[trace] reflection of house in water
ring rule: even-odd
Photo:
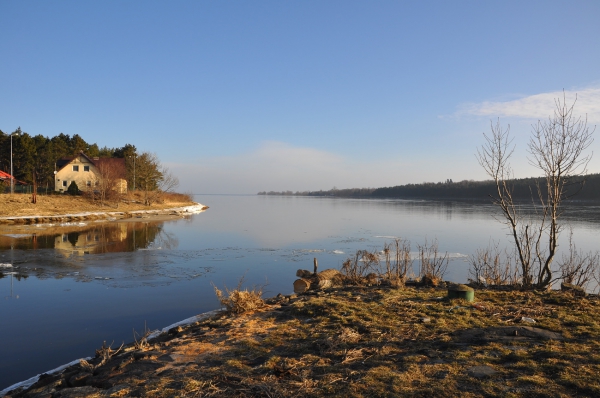
[[[55,248],[64,253],[81,255],[93,253],[116,252],[127,251],[128,244],[127,240],[128,236],[128,225],[124,223],[119,223],[108,228],[105,226],[99,226],[88,230],[67,232],[60,234],[55,237]]]
[[[178,243],[176,238],[164,231],[162,222],[148,223],[126,222],[128,223],[106,223],[90,225],[53,226],[46,228],[35,228],[35,233],[26,233],[4,234],[0,233],[0,256],[4,250],[31,250],[54,249],[65,256],[117,252],[129,252],[153,246],[160,246],[164,248],[175,248]]]

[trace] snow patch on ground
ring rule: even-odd
[[[161,330],[158,330],[152,333],[148,336],[147,340],[153,339],[173,328],[179,326],[183,326],[191,324],[205,319],[224,311],[220,309],[215,310],[204,313],[194,316],[173,324],[166,327]]]
[[[35,376],[26,380],[15,384],[6,388],[0,392],[0,396],[3,396],[10,391],[20,387],[24,389],[28,388],[38,381],[41,375],[39,374]],[[60,366],[54,369],[43,373],[50,375],[58,373],[71,366],[79,363],[81,359],[77,359],[66,364]],[[83,359],[88,360],[93,359],[90,357],[89,357]]]
[[[80,213],[75,213],[58,215],[48,216],[9,216],[0,217],[0,219],[24,219],[47,218],[62,218],[95,216],[109,216],[111,217],[124,216],[125,212],[82,212]],[[201,213],[206,206],[199,203],[194,205],[164,209],[131,211],[130,214],[166,214],[170,213],[193,214]],[[60,225],[86,225],[88,224],[75,222],[73,223],[65,223]]]

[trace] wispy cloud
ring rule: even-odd
[[[596,123],[600,122],[600,87],[590,87],[579,90],[572,90],[558,91],[537,94],[524,97],[519,99],[507,101],[485,101],[481,103],[469,104],[462,105],[456,116],[467,115],[498,117],[510,117],[528,119],[545,119],[553,114],[556,99],[562,100],[565,95],[567,104],[571,104],[577,97],[575,111],[577,115],[585,116],[587,113],[588,122],[592,123]]]
[[[339,154],[310,147],[297,147],[286,143],[269,141],[261,144],[257,149],[235,156],[218,156],[200,159],[192,164],[170,163],[166,165],[179,177],[182,190],[197,193],[253,193],[272,190],[277,191],[291,190],[296,191],[338,188],[390,186],[412,182],[420,182],[432,179],[447,178],[445,172],[443,177],[437,177],[442,166],[448,169],[447,162],[442,165],[431,159],[416,160],[408,157],[387,159],[378,158],[376,154],[360,159],[349,158]]]

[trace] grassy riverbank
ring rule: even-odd
[[[381,286],[365,287],[351,286],[267,300],[264,307],[252,312],[236,315],[222,313],[186,327],[178,327],[148,342],[143,339],[117,352],[101,348],[87,366],[76,365],[66,369],[62,374],[43,378],[28,391],[14,391],[9,397],[53,396],[57,397],[91,396],[183,397],[232,396],[299,397],[468,396],[600,396],[600,302],[597,296],[578,297],[562,292],[476,291],[475,304],[445,298],[446,289],[409,287],[399,289]]]
[[[98,201],[94,201],[82,196],[58,195],[38,195],[36,204],[31,203],[31,194],[0,194],[0,217],[48,217],[68,214],[114,212],[127,212],[145,210],[157,210],[195,205],[190,195],[182,194],[165,194],[160,202],[147,206],[142,203],[141,193],[130,193],[121,201],[102,204]]]

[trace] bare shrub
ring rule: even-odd
[[[263,292],[265,285],[255,286],[250,290],[242,288],[244,278],[241,277],[236,288],[231,290],[225,286],[225,294],[212,283],[216,295],[221,304],[231,313],[239,314],[263,308],[265,304],[262,298]]]
[[[470,255],[468,261],[470,264],[469,275],[473,277],[472,281],[476,283],[488,286],[517,285],[520,279],[517,268],[513,262],[513,258],[505,251],[499,250],[499,243],[492,242],[486,249],[478,249],[474,255]]]
[[[139,350],[145,350],[149,349],[150,345],[148,342],[148,337],[154,332],[147,328],[146,322],[144,326],[144,330],[143,334],[141,334],[137,333],[133,328],[134,346],[135,348]]]
[[[411,247],[410,241],[404,239],[396,238],[394,242],[390,244],[385,243],[383,252],[385,257],[386,265],[386,279],[393,285],[400,286],[404,285],[408,274],[412,269],[413,260],[410,253]],[[395,254],[391,251],[395,249]],[[392,255],[394,260],[392,262]]]
[[[106,364],[112,357],[116,355],[123,349],[124,343],[122,343],[120,347],[116,350],[112,350],[112,344],[106,347],[106,341],[104,341],[102,347],[96,350],[96,358],[100,358],[100,362],[94,365],[90,363],[84,359],[80,359],[80,364],[83,369],[92,372],[98,368]]]
[[[367,250],[358,250],[353,258],[349,258],[345,260],[342,266],[341,272],[344,276],[345,282],[352,285],[362,285],[369,282],[370,278],[370,275],[374,274],[378,276],[381,275],[379,267],[380,262],[379,259],[379,255],[375,252],[370,252]]]
[[[422,280],[429,279],[431,283],[435,284],[441,281],[446,272],[449,260],[447,251],[442,255],[438,250],[438,243],[436,238],[432,244],[428,244],[427,239],[423,245],[417,245],[419,254],[420,266],[419,275]]]
[[[168,192],[164,192],[162,195],[162,201],[165,202],[177,202],[175,203],[184,202],[182,203],[188,202],[192,202],[194,201],[193,194],[191,193],[184,193]]]
[[[569,250],[568,254],[563,254],[562,259],[558,262],[559,270],[561,274],[561,278],[563,282],[581,287],[585,289],[594,276],[597,274],[600,267],[600,252],[590,252],[586,254],[580,250],[578,251],[572,239],[573,234],[572,229],[569,236]]]

